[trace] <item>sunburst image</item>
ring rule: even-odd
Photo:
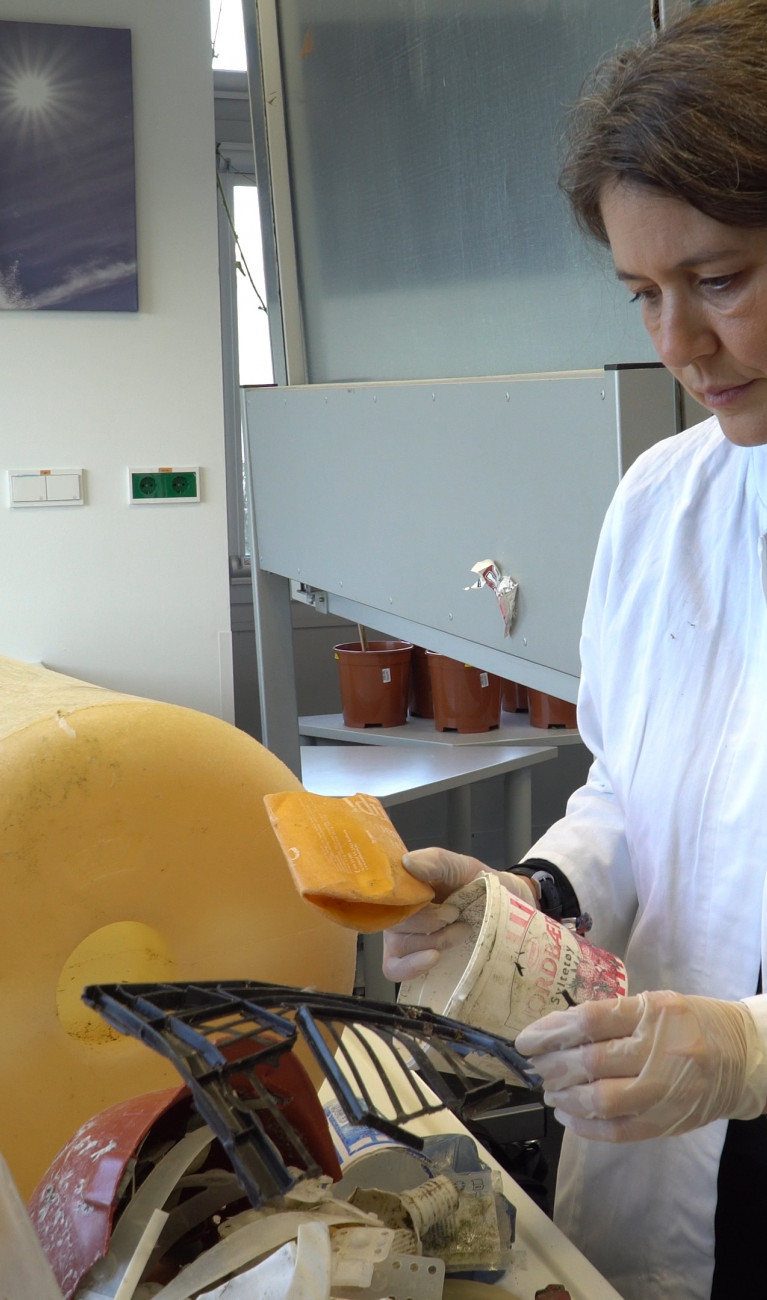
[[[129,30],[0,20],[0,310],[37,309],[131,311],[137,309],[136,240],[131,43]]]

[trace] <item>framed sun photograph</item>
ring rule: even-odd
[[[126,29],[0,20],[0,310],[134,311],[138,309],[131,33]]]

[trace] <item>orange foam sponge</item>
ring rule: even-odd
[[[264,795],[266,808],[300,895],[338,924],[369,934],[384,929],[413,914],[434,898],[432,887],[413,878],[400,862],[407,849],[378,799],[361,793],[342,798],[312,794],[303,790]]]

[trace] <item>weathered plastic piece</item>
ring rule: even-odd
[[[22,1202],[7,1164],[0,1155],[0,1294],[4,1300],[62,1300],[61,1292]]]
[[[0,972],[4,991],[0,1007],[0,1146],[23,1196],[28,1196],[57,1152],[79,1126],[115,1102],[178,1083],[172,1065],[117,1034],[81,1003],[80,992],[90,982],[125,980],[248,978],[287,981],[342,991],[352,988],[357,940],[299,899],[262,802],[264,794],[301,788],[297,778],[254,739],[220,719],[193,710],[112,692],[36,666],[0,657],[0,841],[3,847],[3,907],[0,916]]]
[[[188,1092],[182,1085],[118,1103],[93,1117],[76,1132],[57,1155],[29,1201],[29,1216],[66,1299],[73,1295],[80,1281],[106,1253],[109,1247],[118,1192],[128,1167],[150,1130],[176,1107],[179,1114],[178,1123],[181,1128],[192,1107]]]
[[[509,1041],[419,1008],[393,1006],[364,999],[246,981],[193,984],[91,986],[84,991],[83,999],[119,1031],[135,1036],[174,1063],[189,1087],[198,1110],[220,1140],[254,1207],[292,1187],[295,1180],[264,1131],[269,1119],[290,1130],[290,1119],[276,1109],[260,1077],[264,1064],[275,1064],[292,1051],[300,1034],[327,1079],[351,1124],[365,1124],[419,1149],[424,1143],[403,1127],[417,1118],[449,1108],[467,1120],[504,1105],[513,1086],[535,1087],[541,1082]],[[361,1043],[376,1080],[385,1084],[386,1106],[377,1105],[351,1058],[348,1037]],[[234,1062],[226,1052],[235,1044],[243,1045]],[[255,1094],[259,1100],[258,1119],[249,1101]],[[301,1135],[292,1133],[298,1150],[305,1150]]]

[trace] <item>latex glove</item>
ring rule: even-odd
[[[512,872],[500,872],[490,868],[475,858],[438,847],[431,847],[413,851],[403,856],[402,862],[408,872],[419,880],[427,882],[433,887],[437,901],[443,900],[470,882],[482,872],[495,874],[507,890],[537,909],[538,895],[537,890],[527,877],[516,875]]]
[[[431,884],[435,891],[435,901],[397,925],[383,932],[383,972],[388,979],[399,982],[416,978],[434,967],[445,949],[464,941],[469,928],[460,920],[459,908],[444,900],[482,873],[492,870],[477,859],[436,847],[410,852],[403,857],[403,864],[412,875]],[[532,906],[537,906],[535,890],[526,878],[509,873],[495,872],[505,887]]]
[[[528,1026],[517,1036],[516,1047],[531,1060],[544,1082],[544,1101],[553,1107],[560,1122],[582,1136],[614,1142],[631,1141],[683,1133],[721,1118],[749,1119],[763,1112],[767,1098],[767,1055],[750,1012],[745,1004],[656,990],[625,998],[583,1003],[564,1012],[553,1012]]]

